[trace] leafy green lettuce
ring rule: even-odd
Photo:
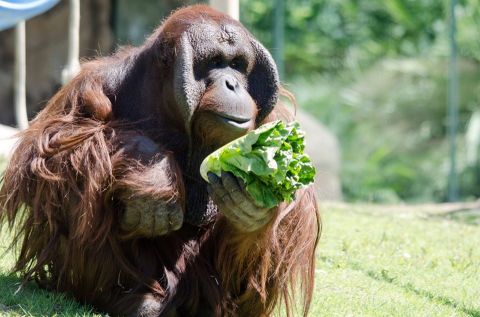
[[[310,159],[304,152],[304,132],[300,130],[297,122],[286,124],[281,121],[275,121],[264,125],[229,143],[207,156],[201,165],[200,172],[203,178],[208,181],[207,172],[212,172],[220,177],[221,171],[230,172],[241,179],[246,183],[246,189],[259,206],[270,208],[275,206],[284,201],[290,202],[294,199],[294,195],[296,190],[313,182],[315,174],[315,169]]]

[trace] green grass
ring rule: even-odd
[[[480,217],[478,212],[467,212],[465,218],[461,215],[443,214],[430,215],[413,207],[394,210],[377,206],[328,205],[323,207],[324,230],[318,252],[315,293],[311,316],[480,316],[480,229],[478,225]],[[92,316],[91,310],[61,296],[38,289],[34,284],[28,284],[26,288],[15,294],[20,282],[18,278],[7,273],[13,262],[12,252],[7,252],[0,260],[0,315],[14,316],[75,315]],[[8,239],[4,233],[0,246],[0,252],[4,252]]]
[[[312,316],[480,316],[480,229],[475,223],[473,213],[466,218],[441,215],[431,216],[411,210],[397,211],[383,211],[377,207],[356,207],[344,206],[327,208],[324,213],[324,235],[320,244],[318,259],[317,281]],[[478,211],[475,218],[480,219]]]

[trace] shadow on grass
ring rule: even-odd
[[[33,282],[27,284],[20,289],[21,279],[16,276],[0,273],[0,315],[9,314],[16,316],[20,315],[35,316],[69,316],[76,315],[84,316],[93,315],[91,308],[83,306],[61,294],[54,293],[41,289]]]
[[[347,263],[351,269],[358,271],[375,280],[388,283],[396,287],[401,288],[409,292],[425,298],[432,302],[442,305],[448,306],[457,310],[458,310],[471,317],[480,317],[480,310],[470,308],[448,297],[436,295],[426,290],[421,289],[410,283],[403,283],[397,280],[396,278],[389,275],[388,271],[384,270],[380,271],[380,272],[372,270],[367,269],[363,267],[358,263],[352,262]]]
[[[430,216],[433,218],[439,219],[440,218],[462,223],[464,224],[478,226],[480,225],[480,209],[467,209],[463,210],[458,210],[444,213]]]

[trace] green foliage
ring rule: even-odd
[[[353,65],[365,66],[382,57],[399,55],[414,56],[427,52],[431,45],[438,38],[437,29],[443,30],[444,22],[443,2],[434,0],[372,0],[366,1],[346,0],[294,0],[286,2],[285,48],[285,55],[287,75],[292,75],[316,72],[336,72]],[[241,20],[268,46],[273,49],[272,36],[274,1],[247,0],[242,1]]]
[[[381,202],[444,200],[446,196],[446,182],[448,171],[448,147],[445,135],[446,86],[445,67],[442,60],[395,59],[381,61],[368,70],[350,78],[333,80],[321,77],[297,81],[291,88],[299,95],[299,103],[314,115],[322,119],[342,140],[343,160],[344,164],[342,177],[345,196],[350,200],[363,200]],[[471,103],[477,103],[474,92],[480,89],[480,83],[474,79],[480,77],[480,73],[473,63],[462,63],[461,87],[464,95],[471,95],[470,99],[462,99],[460,110],[460,130],[462,134],[470,116]],[[475,197],[476,180],[471,174],[471,165],[467,164],[464,137],[458,136],[459,167],[463,198],[467,199]]]
[[[300,130],[298,122],[286,124],[281,121],[275,121],[266,124],[229,143],[207,156],[201,165],[200,172],[203,178],[208,181],[207,173],[211,172],[220,176],[222,171],[230,172],[244,181],[246,185],[246,189],[259,206],[271,208],[283,201],[292,202],[296,190],[313,182],[315,174],[315,170],[310,159],[304,152],[304,133]]]

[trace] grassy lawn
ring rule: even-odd
[[[325,205],[323,214],[324,230],[318,253],[317,282],[311,316],[480,316],[480,242],[479,211],[432,214],[422,211],[417,207],[390,208],[373,206]],[[50,316],[55,314],[59,316],[76,315],[92,316],[91,310],[62,297],[39,289],[32,284],[15,294],[19,284],[19,279],[8,275],[8,268],[13,264],[12,252],[7,252],[0,260],[0,316]],[[4,233],[0,245],[0,253],[5,252],[8,239]]]
[[[349,206],[337,207],[327,206],[324,215],[324,235],[319,248],[316,290],[312,316],[480,316],[480,228],[477,223],[480,218],[479,210],[472,212],[457,212],[436,214],[420,212],[413,207],[386,211],[382,208],[373,206],[355,207]]]

